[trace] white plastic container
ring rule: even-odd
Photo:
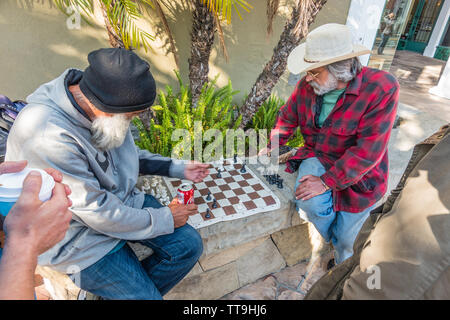
[[[54,189],[55,183],[53,177],[48,174],[43,170],[39,169],[29,168],[28,167],[17,173],[9,173],[0,175],[0,215],[6,216],[9,212],[20,196],[21,192],[22,192],[23,182],[27,176],[31,171],[36,171],[41,173],[42,179],[42,184],[39,196],[40,201],[46,201],[51,198],[53,187]]]

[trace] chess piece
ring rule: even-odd
[[[218,169],[217,178],[221,178],[222,176],[221,177],[221,172],[220,168]]]
[[[210,211],[208,208],[206,211],[205,218],[209,219],[210,217],[211,219]]]
[[[277,185],[277,186],[279,189],[283,189],[283,179],[279,179]]]
[[[234,154],[233,161],[234,159],[234,163],[237,163],[237,154]]]
[[[242,173],[246,173],[246,166],[245,168],[246,165],[245,160],[240,171]]]
[[[212,206],[213,209],[217,208],[217,201],[214,197],[213,201]]]
[[[208,192],[208,194],[206,198],[206,200],[210,201],[211,199],[211,192]]]
[[[270,175],[269,178],[269,184],[272,185],[275,183],[275,176],[274,175]]]

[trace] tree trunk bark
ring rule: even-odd
[[[205,6],[201,0],[194,0],[193,19],[193,23],[191,35],[191,56],[188,61],[189,63],[189,79],[192,96],[192,103],[195,107],[203,85],[208,81],[209,65],[209,59],[215,35],[215,24],[214,13],[210,12],[206,5]]]
[[[245,128],[264,101],[269,97],[274,87],[286,69],[288,56],[306,35],[304,29],[296,33],[297,26],[301,19],[307,19],[308,26],[313,22],[317,14],[328,0],[313,0],[315,7],[313,11],[301,12],[301,6],[293,6],[291,17],[286,23],[277,45],[274,50],[273,56],[265,66],[262,72],[258,77],[241,109],[242,120],[239,128]]]

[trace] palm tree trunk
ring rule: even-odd
[[[104,19],[106,29],[108,34],[109,40],[111,47],[116,48],[120,48],[118,47],[124,48],[124,45],[119,35],[117,35],[109,20],[107,16],[107,11],[105,6],[103,2],[99,1],[101,5],[103,17]]]
[[[203,85],[208,81],[209,65],[209,59],[215,35],[215,22],[214,15],[201,0],[194,0],[193,19],[193,23],[191,35],[191,56],[188,61],[189,63],[189,78],[192,97],[192,103],[195,107]]]
[[[314,20],[317,14],[328,0],[314,0],[306,5],[302,5],[302,1],[307,2],[309,0],[300,0],[298,5],[293,5],[292,12],[290,19],[286,23],[277,45],[274,50],[272,57],[265,66],[262,72],[258,77],[243,105],[241,109],[242,121],[239,128],[244,128],[249,122],[262,104],[270,95],[274,87],[286,69],[288,56],[293,50],[307,34],[307,28],[304,26],[309,26]]]

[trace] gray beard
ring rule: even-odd
[[[111,149],[116,148],[122,145],[127,134],[128,130],[131,120],[127,118],[122,114],[118,114],[111,117],[96,117],[92,123],[91,129],[92,137],[92,142],[94,146],[102,151],[106,151]]]
[[[329,73],[328,79],[324,85],[319,85],[313,81],[312,80],[309,84],[313,87],[315,94],[320,96],[325,94],[338,88],[338,81],[336,77],[333,74]]]

